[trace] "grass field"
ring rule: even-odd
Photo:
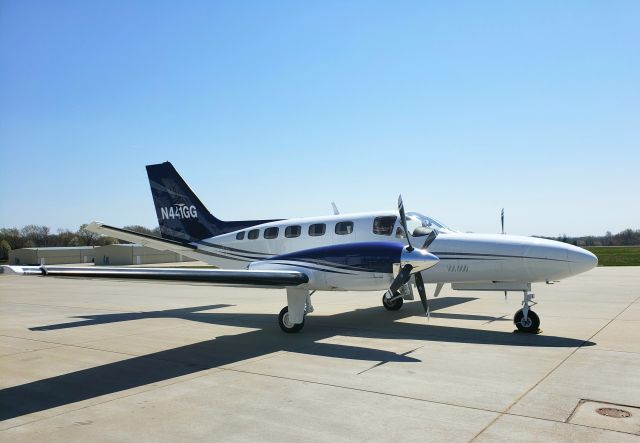
[[[585,247],[598,257],[599,266],[640,266],[640,246],[598,246],[594,247]]]

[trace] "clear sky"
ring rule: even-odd
[[[0,228],[34,223],[71,229],[95,219],[116,225],[157,226],[144,165],[170,160],[213,213],[221,219],[273,218],[330,214],[332,199],[343,212],[395,208],[398,193],[402,192],[407,209],[421,211],[464,231],[498,232],[500,208],[505,207],[508,233],[555,235],[602,234],[640,226],[640,1],[532,1],[528,2],[354,1],[31,1],[5,0],[0,3]]]

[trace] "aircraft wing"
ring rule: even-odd
[[[278,288],[293,287],[308,283],[309,277],[304,273],[296,271],[256,270],[187,269],[181,268],[143,268],[109,267],[98,266],[94,267],[35,266],[5,266],[0,266],[0,272],[6,274],[34,276],[49,276],[83,278],[153,280],[187,282],[197,282],[228,286],[259,287],[267,287]]]

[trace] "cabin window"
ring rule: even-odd
[[[294,225],[286,227],[285,232],[285,236],[286,238],[290,238],[299,237],[301,233],[301,226],[299,225]]]
[[[335,233],[339,235],[345,235],[350,234],[353,232],[353,228],[354,224],[352,221],[347,221],[343,222],[340,222],[336,224],[335,229]]]
[[[397,217],[395,216],[383,216],[374,218],[373,227],[373,233],[379,235],[386,235],[388,236],[392,234],[393,230]]]
[[[248,239],[253,240],[257,239],[259,236],[259,229],[253,229],[248,232]]]
[[[313,224],[309,226],[309,230],[308,232],[310,236],[321,236],[325,234],[326,228],[326,224],[322,223],[317,223],[319,224]]]
[[[236,234],[236,240],[243,240],[245,235],[245,231],[241,231]]]
[[[279,232],[279,228],[277,227],[269,227],[264,230],[264,234],[263,235],[265,239],[272,239],[277,238]]]
[[[404,229],[401,227],[397,227],[395,236],[397,237],[395,238],[406,238],[406,235]]]

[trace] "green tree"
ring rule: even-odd
[[[0,260],[8,260],[10,251],[11,251],[11,247],[7,240],[4,239],[0,241]]]
[[[20,230],[16,228],[2,228],[0,231],[0,239],[5,240],[8,242],[12,249],[18,249],[24,247],[25,240],[22,236]]]

